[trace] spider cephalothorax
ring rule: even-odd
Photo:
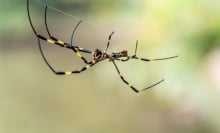
[[[107,54],[102,52],[101,50],[97,49],[96,50],[92,52],[92,54],[94,58],[94,60],[98,60],[105,59],[107,56]]]

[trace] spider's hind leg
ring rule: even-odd
[[[136,59],[144,61],[152,61],[165,60],[175,58],[179,56],[174,56],[162,58],[152,59],[145,58],[141,58],[136,56],[138,43],[138,39],[136,42],[136,43],[134,55],[130,57],[132,58],[129,59]]]
[[[131,59],[136,59],[149,62],[152,61],[166,60],[168,59],[177,58],[179,56],[174,56],[162,58],[150,59],[146,58],[142,58],[134,56],[132,56]]]

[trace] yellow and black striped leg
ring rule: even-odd
[[[47,20],[47,5],[45,6],[44,19],[45,25],[47,33],[48,33],[49,37],[51,40],[47,39],[47,41],[52,41],[50,42],[54,41],[54,44],[60,45],[61,47],[65,47],[65,43],[62,41],[61,41],[55,37],[51,35],[51,34],[48,27]]]
[[[48,42],[51,44],[55,44],[61,46],[61,47],[65,47],[72,48],[69,46],[70,45],[62,41],[51,35],[47,22],[47,5],[45,5],[44,20],[45,25],[46,29],[47,32],[50,39],[48,39],[40,35],[38,35],[38,39],[39,38]]]
[[[135,52],[133,56],[128,57],[129,59],[128,60],[131,59],[136,59],[144,61],[152,61],[165,60],[175,58],[179,56],[174,56],[163,58],[153,59],[141,58],[136,56],[138,43],[138,39],[136,42]],[[126,61],[127,61],[127,60],[126,60]]]
[[[65,71],[57,71],[56,74],[59,75],[67,75],[79,73],[83,72],[83,71],[87,70],[91,67],[95,65],[95,64],[99,62],[100,61],[94,61],[93,63],[83,67],[80,69],[79,70],[67,71],[63,72]]]
[[[47,24],[47,15],[46,17],[47,11],[47,5],[45,8],[45,23],[48,34],[50,37],[50,39],[48,39],[45,37],[37,33],[36,29],[34,27],[30,16],[29,1],[30,0],[27,0],[27,7],[28,19],[32,29],[37,38],[41,39],[51,44],[54,44],[64,47],[65,42],[64,44],[64,42],[59,40],[54,37],[52,37],[49,31]]]
[[[164,79],[160,80],[160,81],[145,88],[140,90],[137,89],[133,86],[127,81],[126,81],[122,75],[121,74],[118,67],[117,66],[114,60],[112,60],[113,63],[117,71],[117,72],[124,83],[128,85],[131,89],[137,93],[139,93],[151,88],[159,84],[164,81]]]
[[[50,39],[48,39],[40,35],[37,35],[38,39],[44,40],[45,41],[51,44],[55,44],[61,46],[62,47],[66,47],[74,51],[74,52],[78,57],[82,59],[84,63],[89,64],[93,63],[91,62],[93,61],[88,62],[85,57],[84,57],[78,52],[81,51],[85,51],[85,53],[92,53],[92,52],[88,50],[84,50],[83,48],[75,48],[72,46],[70,46],[70,47],[66,45],[67,44],[59,40],[57,41]]]
[[[81,48],[77,46],[73,46],[62,41],[57,39],[58,38],[52,37],[47,24],[47,6],[45,6],[45,14],[44,19],[47,32],[49,36],[49,39],[39,34],[38,34],[33,25],[30,15],[29,4],[29,0],[27,0],[27,10],[29,22],[33,31],[37,38],[45,41],[49,43],[49,44],[53,44],[63,47],[68,48],[73,50],[77,56],[81,58],[86,64],[91,64],[93,61],[88,62],[79,52],[79,51],[82,52],[91,54],[92,52],[92,51]]]
[[[44,40],[45,41],[51,44],[55,44],[61,46],[61,47],[65,47],[70,49],[73,50],[76,55],[83,60],[83,62],[87,64],[91,64],[92,62],[93,61],[88,62],[85,57],[84,57],[78,52],[81,51],[85,51],[85,53],[92,53],[92,52],[88,50],[84,50],[83,48],[77,48],[79,47],[75,48],[74,47],[74,46],[67,45],[66,43],[60,40],[56,41],[52,39],[45,38],[44,36],[38,35],[37,34],[38,39]]]
[[[44,17],[46,29],[49,36],[51,40],[47,39],[47,42],[54,44],[55,44],[59,45],[63,47],[67,47],[68,44],[67,44],[60,40],[52,36],[49,30],[47,22],[47,4],[45,7]],[[69,46],[76,54],[78,56],[86,63],[88,63],[88,62],[78,51],[76,47],[75,49],[72,45],[72,39],[75,31],[78,26],[81,22],[81,20],[76,26],[74,29],[71,40],[71,45]]]
[[[50,39],[53,39],[50,41],[54,41],[54,44],[60,45],[61,47],[65,47],[66,44],[67,46],[67,44],[53,36],[51,34],[48,27],[47,20],[47,5],[45,5],[44,19],[44,21],[47,33],[48,33]]]
[[[47,6],[45,6],[45,25],[49,36],[52,40],[50,40],[49,39],[50,43],[54,43],[63,47],[67,47],[73,50],[77,56],[81,58],[84,62],[84,63],[89,64],[91,64],[93,61],[88,62],[85,57],[84,57],[78,52],[80,51],[88,53],[92,53],[91,51],[83,49],[84,48],[80,48],[72,45],[73,37],[76,30],[79,25],[82,21],[81,19],[76,26],[74,28],[71,38],[71,43],[70,45],[66,43],[65,43],[62,41],[52,36],[51,36],[47,23]],[[54,40],[56,42],[51,41]]]
[[[175,58],[179,56],[174,56],[163,58],[152,59],[142,58],[135,56],[131,56],[131,59],[136,59],[144,61],[149,61],[147,62],[151,61],[155,61],[164,60]]]
[[[41,55],[43,59],[47,65],[51,70],[52,71],[56,74],[59,75],[68,75],[76,73],[80,73],[84,71],[89,69],[89,68],[93,66],[100,61],[102,60],[95,61],[95,60],[90,62],[92,63],[86,66],[81,68],[82,69],[72,71],[68,71],[64,72],[60,71],[56,71],[49,63],[46,58],[44,54],[41,46],[40,40],[38,37],[38,44],[40,51]]]
[[[110,43],[112,35],[114,34],[114,31],[109,35],[108,40],[108,41],[104,50],[104,53],[106,53]]]

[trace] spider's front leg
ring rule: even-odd
[[[80,73],[86,70],[87,70],[99,62],[103,60],[94,60],[90,62],[92,63],[88,65],[83,67],[82,68],[78,70],[68,71],[57,71],[51,66],[53,65],[50,65],[44,54],[41,46],[40,40],[38,37],[38,44],[40,51],[41,55],[43,59],[47,65],[51,70],[52,71],[57,75],[68,75],[78,73]]]
[[[87,53],[91,53],[91,51],[89,50],[87,50],[83,48],[77,47],[79,46],[74,46],[72,45],[74,34],[76,30],[82,21],[81,19],[74,28],[71,36],[70,44],[66,43],[65,43],[62,41],[61,41],[58,39],[52,36],[51,35],[51,34],[48,27],[47,22],[47,6],[45,6],[45,17],[44,21],[45,19],[45,24],[47,32],[50,38],[54,41],[55,41],[56,44],[58,44],[63,47],[69,48],[74,51],[74,52],[78,57],[82,59],[84,63],[88,64],[92,64],[92,61],[88,62],[87,59],[80,54],[79,51]]]

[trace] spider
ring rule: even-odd
[[[56,37],[52,36],[49,30],[47,23],[47,11],[48,7],[49,6],[45,5],[44,18],[45,27],[49,37],[45,37],[42,35],[37,33],[37,32],[33,25],[30,15],[29,4],[29,0],[27,0],[27,9],[28,19],[31,27],[34,33],[37,38],[40,53],[44,61],[49,68],[54,74],[59,75],[64,75],[77,74],[85,71],[92,67],[98,63],[105,60],[108,60],[113,63],[114,66],[119,76],[123,82],[131,88],[134,92],[138,93],[142,92],[159,84],[165,80],[163,79],[161,80],[151,85],[150,85],[143,89],[137,89],[126,80],[122,75],[116,63],[116,61],[120,61],[124,62],[128,61],[132,59],[144,61],[148,62],[152,61],[156,61],[170,59],[178,57],[179,56],[174,56],[163,58],[153,59],[141,58],[137,56],[136,55],[138,43],[138,41],[136,41],[136,45],[134,54],[131,56],[128,55],[128,51],[124,50],[119,52],[114,52],[110,54],[107,51],[109,47],[112,36],[114,33],[114,31],[109,35],[107,44],[106,45],[103,51],[99,49],[94,50],[90,50],[82,48],[83,47],[76,46],[72,43],[75,31],[82,21],[81,19],[74,28],[72,34],[71,38],[70,43],[67,43],[63,41],[56,38]],[[55,45],[72,50],[86,65],[80,69],[76,70],[68,71],[59,71],[55,70],[53,66],[50,64],[45,56],[41,46],[41,40],[47,42],[47,43]],[[81,51],[83,53],[91,54],[93,56],[93,60],[89,62],[86,58],[81,55]]]

